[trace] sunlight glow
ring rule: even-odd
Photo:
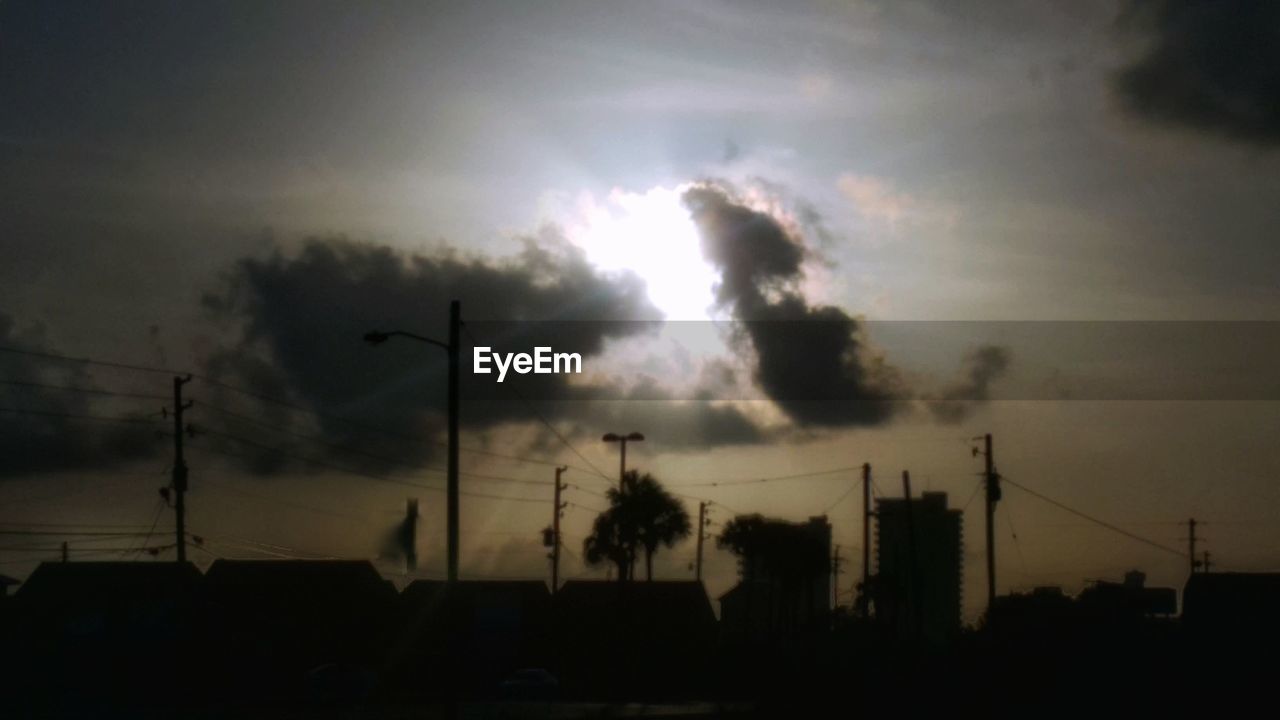
[[[590,262],[605,271],[631,270],[646,282],[649,298],[664,314],[668,320],[708,320],[713,302],[713,287],[718,280],[717,272],[702,256],[698,232],[681,198],[688,186],[678,186],[673,188],[655,187],[640,194],[614,189],[602,203],[586,193],[578,201],[574,219],[566,227],[569,240],[585,251]]]

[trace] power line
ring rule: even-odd
[[[1188,555],[1184,552],[1136,534],[1069,506],[1061,502],[1033,490],[1002,475],[1000,480],[1019,489],[1028,494],[1063,510],[1131,539],[1172,554],[1185,558]]]
[[[297,455],[284,450],[260,443],[249,439],[214,431],[204,430],[206,434],[249,445],[265,451],[305,463],[328,469],[348,475],[382,482],[402,485],[435,492],[445,492],[444,488],[424,484],[384,475],[378,475],[349,468],[313,458]],[[498,495],[473,491],[461,491],[462,496],[519,502],[544,503],[545,499]],[[228,453],[219,449],[201,446],[194,446],[201,449],[243,458],[244,454]]]
[[[0,380],[0,385],[10,386],[31,389],[38,389],[107,396],[123,398],[165,401],[169,399],[161,395],[133,392],[122,392],[96,388],[72,386],[55,385],[35,382],[11,380]]]
[[[265,445],[250,439],[201,427],[192,428],[196,434],[202,433],[252,445],[264,450],[277,453],[308,462],[323,464],[324,461],[294,455],[283,449]],[[468,472],[459,472],[461,476],[483,481],[487,481],[551,487],[551,481],[535,480]],[[365,453],[341,446],[326,445],[337,450],[348,449],[373,459],[379,460],[388,464],[423,472],[445,473],[446,469],[435,467],[420,467],[406,461],[401,461],[370,453]],[[334,469],[346,472],[358,472],[336,466],[328,466]],[[394,482],[401,482],[397,478],[387,476],[379,476]]]
[[[857,486],[855,485],[850,485],[850,487],[843,492],[840,496],[823,510],[822,515],[825,515],[829,513],[844,500],[849,497]]]
[[[0,407],[0,412],[4,412],[23,415],[92,421],[119,422],[129,424],[154,424],[155,420],[138,417],[105,416],[34,410],[6,407]]]
[[[576,455],[598,476],[612,483],[612,478],[601,471],[556,429],[519,390],[514,384],[509,387],[537,419],[561,441],[564,445]],[[474,345],[478,344],[468,325],[462,324],[462,330],[471,340]]]
[[[780,476],[745,479],[730,479],[692,483],[672,484],[671,487],[679,488],[733,486],[794,480],[855,471],[861,471],[861,466],[855,466],[845,467]]]
[[[372,525],[376,525],[380,522],[375,519],[317,507],[267,495],[247,491],[237,488],[232,488],[219,482],[212,482],[207,479],[201,479],[201,486],[211,485],[220,491],[242,496],[290,508],[327,516],[359,521]]]
[[[78,363],[95,366],[134,371],[171,375],[180,375],[184,373],[168,369],[85,358],[78,358],[54,353],[35,351],[11,347],[0,347],[0,352],[54,360]]]
[[[180,375],[188,375],[201,382],[258,400],[322,419],[345,424],[349,426],[415,443],[421,439],[385,428],[314,410],[292,402],[235,386],[203,374],[187,373],[178,370],[68,356],[9,347],[0,347],[0,351],[40,358],[149,373]],[[4,384],[144,399],[167,401],[169,397],[140,393],[124,393],[90,388],[48,385],[21,381],[0,382]],[[519,456],[480,448],[460,448],[462,451],[521,462],[555,467],[561,464],[553,461]],[[243,420],[287,432],[284,428],[269,425],[230,410],[213,406],[203,406]],[[609,478],[592,466],[591,470],[574,466],[579,471],[597,474]],[[445,443],[433,443],[443,447]]]

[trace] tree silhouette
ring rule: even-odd
[[[717,546],[727,549],[740,558],[744,579],[762,576],[792,580],[809,577],[829,570],[828,548],[802,525],[752,514],[737,516],[728,522],[717,540]]]
[[[621,491],[612,488],[607,495],[611,506],[596,518],[591,533],[584,542],[584,556],[588,564],[596,565],[609,561],[617,567],[619,581],[632,580],[635,562],[640,552],[644,554],[647,580],[652,581],[652,558],[661,547],[671,547],[691,533],[691,522],[683,504],[650,475],[631,471],[624,476]]]

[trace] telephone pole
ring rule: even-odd
[[[388,332],[372,331],[364,334],[364,340],[371,345],[380,345],[395,336],[402,336],[433,345],[446,351],[448,358],[448,413],[447,428],[448,432],[446,482],[447,580],[452,583],[457,581],[459,560],[459,460],[459,414],[460,334],[461,328],[460,301],[452,300],[450,305],[448,343],[410,332],[396,330]]]
[[[700,501],[699,505],[698,534],[696,544],[695,579],[700,582],[702,578],[703,555],[705,528],[707,521],[706,515],[707,507],[707,501]]]
[[[448,361],[448,407],[447,492],[447,579],[451,584],[458,580],[459,556],[459,411],[460,341],[460,301],[454,299],[450,304],[449,332],[447,349]]]
[[[1196,533],[1197,521],[1193,518],[1189,518],[1187,524],[1189,529],[1188,542],[1188,555],[1190,563],[1190,571],[1193,575],[1196,572],[1198,565],[1196,558],[1196,550],[1197,538]]]
[[[869,598],[870,587],[869,583],[870,571],[870,523],[872,514],[871,503],[871,467],[869,463],[864,463],[862,467],[862,483],[863,507],[862,530],[862,586],[858,600],[863,618],[869,617]]]
[[[186,430],[183,421],[184,411],[193,405],[190,401],[184,402],[182,398],[182,387],[191,380],[191,375],[184,377],[173,377],[174,456],[172,475],[172,485],[174,493],[174,504],[176,519],[176,545],[178,562],[186,562],[185,523],[185,492],[187,488],[188,469],[185,463],[183,451],[183,441]]]
[[[1203,551],[1203,557],[1202,572],[1206,574],[1210,572],[1212,564],[1210,560],[1211,554],[1209,551]]]
[[[985,529],[988,599],[988,609],[993,605],[996,595],[996,579],[994,525],[994,512],[996,503],[1001,499],[1001,491],[999,483],[999,476],[995,467],[992,435],[988,433],[984,436],[985,476],[985,515],[986,525]]]
[[[551,591],[553,595],[557,592],[558,586],[561,545],[560,522],[561,514],[567,503],[561,503],[561,493],[565,486],[561,480],[561,475],[569,469],[564,466],[555,467],[554,508],[552,530],[552,539],[553,543],[551,552],[552,574]]]
[[[832,560],[831,579],[831,591],[830,596],[831,606],[831,610],[835,610],[839,603],[839,594],[838,590],[841,560],[840,555],[840,546],[837,544],[834,549]]]

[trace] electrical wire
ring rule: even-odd
[[[1185,558],[1188,556],[1185,552],[1123,529],[1115,525],[1076,509],[1016,482],[1002,475],[1001,481],[1056,507],[1128,538],[1166,552]]]

